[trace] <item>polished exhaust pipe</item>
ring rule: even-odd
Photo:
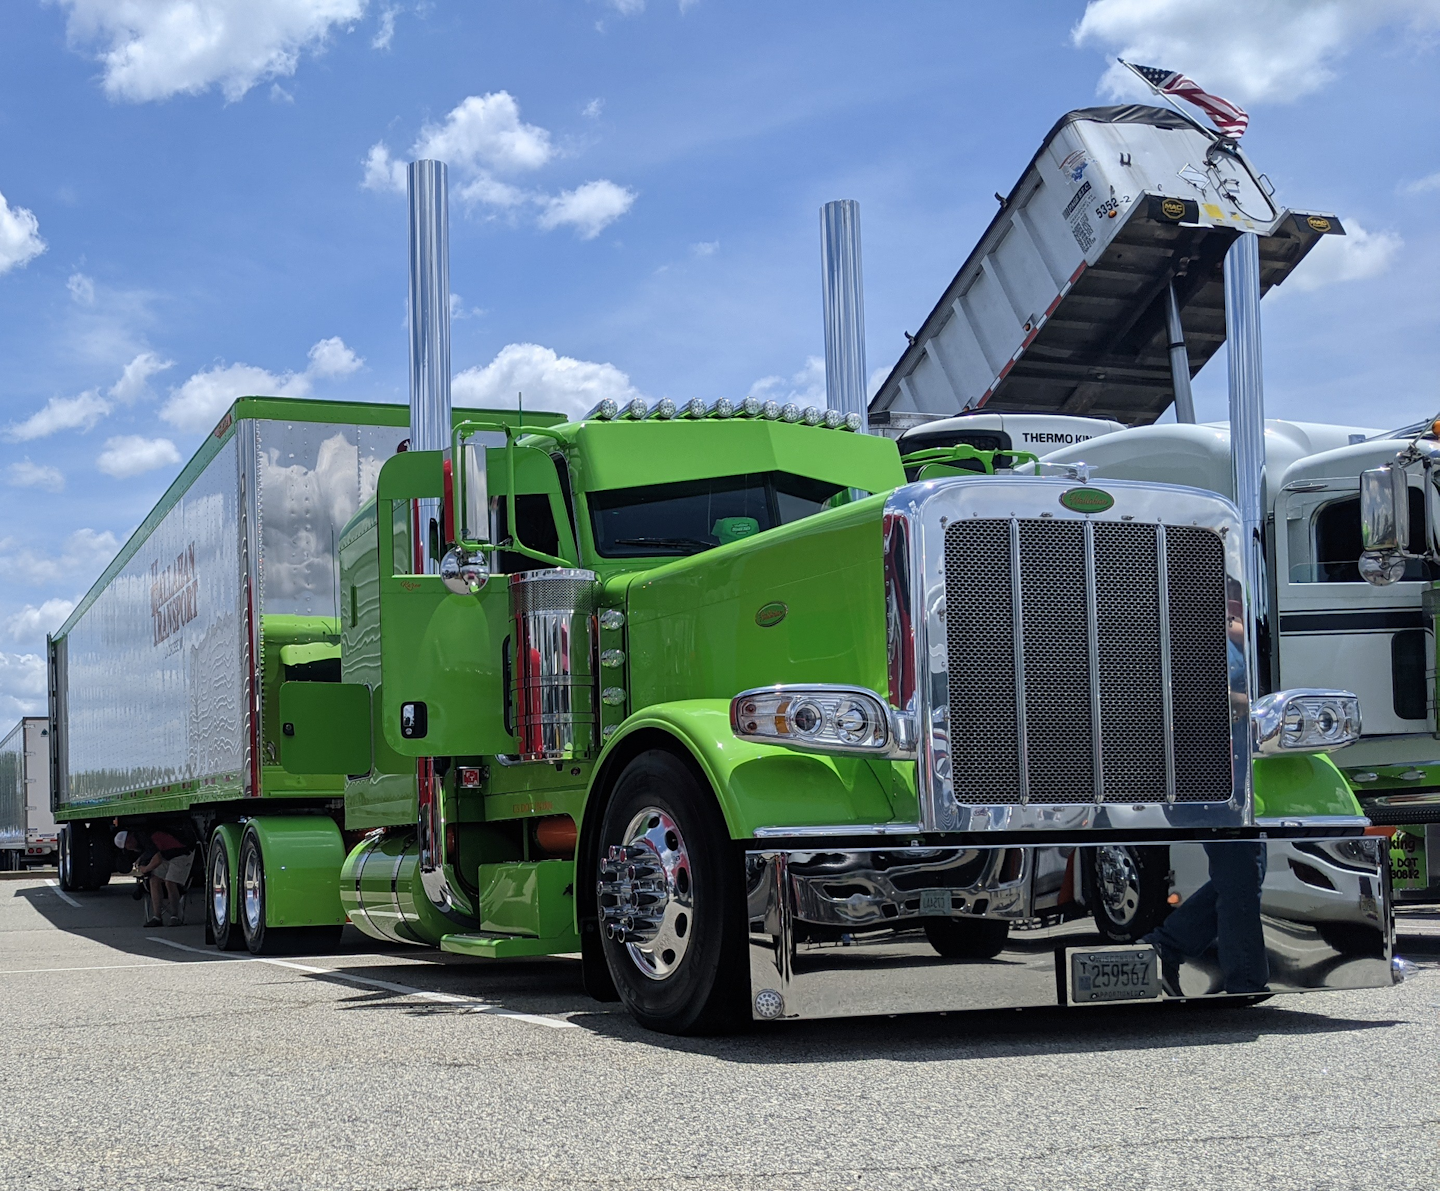
[[[859,208],[856,200],[839,200],[824,204],[821,209],[823,306],[826,361],[827,406],[845,415],[855,413],[860,420],[860,430],[868,433],[864,311]]]

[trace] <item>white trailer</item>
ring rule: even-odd
[[[56,858],[58,830],[51,805],[50,732],[48,720],[43,717],[24,717],[0,743],[0,868],[11,871],[24,867],[53,864]]]
[[[1335,215],[1287,210],[1273,199],[1273,189],[1237,149],[1174,111],[1139,104],[1072,111],[1055,125],[961,268],[924,320],[870,404],[870,427],[881,432],[976,409],[1104,416],[1130,425],[1154,422],[1188,383],[1225,339],[1222,260],[1240,232],[1258,233],[1262,291],[1284,280],[1322,235],[1344,233]]]

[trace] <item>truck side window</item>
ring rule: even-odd
[[[1314,515],[1316,578],[1320,583],[1361,582],[1357,563],[1362,550],[1358,495],[1326,503]],[[1409,489],[1409,527],[1410,549],[1415,552],[1423,549],[1425,538],[1424,496],[1418,488]],[[1437,570],[1426,560],[1412,559],[1407,562],[1403,581],[1432,580]]]
[[[518,494],[515,498],[516,517],[521,542],[528,547],[552,555],[559,555],[559,537],[548,494]],[[498,574],[512,574],[532,570],[548,565],[518,553],[501,550],[496,555]],[[492,499],[497,543],[509,537],[507,500],[498,496]]]

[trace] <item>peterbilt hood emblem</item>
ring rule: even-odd
[[[1061,505],[1073,511],[1083,513],[1097,513],[1106,511],[1114,505],[1114,498],[1108,493],[1099,489],[1088,487],[1080,487],[1065,491],[1059,498]]]
[[[756,624],[763,628],[773,627],[783,621],[789,611],[786,603],[775,601],[764,605],[758,609],[755,615]]]

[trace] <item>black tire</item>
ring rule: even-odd
[[[12,849],[0,850],[0,871],[8,872],[17,870],[19,868],[18,859],[18,853]]]
[[[599,898],[600,946],[618,998],[642,1027],[668,1034],[703,1034],[729,1031],[748,1021],[748,969],[741,865],[731,851],[728,830],[712,793],[684,761],[665,751],[653,750],[638,756],[623,769],[604,811],[596,841],[595,870],[605,884],[608,851],[612,845],[629,845],[646,832],[654,832],[665,848],[664,889],[665,923],[651,941],[615,937],[606,920],[606,909],[617,907],[616,895],[602,888]]]
[[[70,824],[62,824],[58,830],[57,851],[57,867],[58,887],[64,892],[74,892],[77,887],[75,880],[73,850]]]
[[[601,941],[599,922],[591,920],[581,925],[581,972],[584,991],[594,1000],[604,1003],[613,1003],[620,999],[610,972]]]
[[[1088,857],[1085,868],[1086,894],[1099,933],[1109,942],[1119,944],[1135,942],[1156,928],[1169,914],[1169,849],[1166,845],[1136,846],[1110,845],[1094,849]],[[1100,872],[1107,862],[1113,867],[1108,878]],[[1111,854],[1102,858],[1102,852]]]
[[[925,919],[923,924],[927,940],[938,954],[948,959],[992,959],[1004,949],[1008,939],[1009,923],[1004,921],[946,917]]]
[[[238,916],[245,945],[253,955],[274,954],[283,932],[267,928],[263,850],[254,832],[246,832],[242,840],[237,863],[237,880],[231,885],[239,897]]]
[[[221,951],[237,951],[247,946],[240,922],[231,920],[236,889],[234,876],[230,871],[229,858],[222,840],[216,835],[211,841],[206,869],[206,923],[208,939]]]
[[[107,833],[105,824],[86,825],[83,841],[86,855],[86,877],[81,887],[92,892],[108,885],[114,872],[115,850],[112,837]]]

